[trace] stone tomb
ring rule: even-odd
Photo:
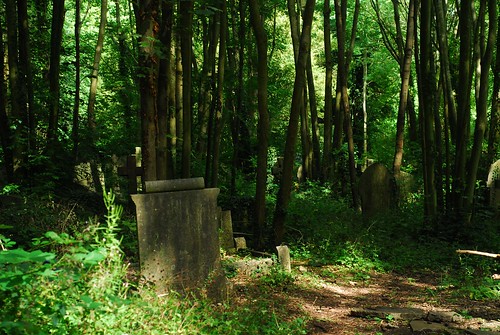
[[[210,297],[216,299],[224,299],[226,295],[226,281],[221,267],[218,230],[219,224],[217,201],[219,189],[215,188],[204,188],[204,181],[202,177],[182,180],[161,181],[145,182],[146,193],[131,195],[136,206],[141,274],[145,280],[154,284],[156,289],[157,293],[165,293],[173,289],[182,293],[193,292],[198,293],[203,292]]]
[[[490,206],[496,210],[496,211],[500,211],[500,159],[491,165],[488,176],[487,182],[487,186],[490,190]]]
[[[393,178],[388,169],[382,163],[374,163],[367,168],[360,177],[358,190],[360,197],[363,216],[366,218],[370,218],[377,214],[390,209],[394,200],[394,187],[395,189]]]

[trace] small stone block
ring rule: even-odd
[[[500,332],[495,331],[491,331],[477,330],[468,329],[464,331],[467,333],[465,334],[476,335],[500,335]]]
[[[245,249],[247,248],[246,241],[244,237],[238,237],[234,238],[234,239],[236,247],[236,250]]]
[[[219,233],[219,238],[221,246],[226,251],[235,248],[235,243],[233,237],[232,219],[231,215],[231,211],[227,210],[225,211],[221,211],[221,229]]]
[[[291,272],[291,265],[290,252],[288,247],[283,245],[276,247],[278,254],[278,259],[281,266],[285,271],[290,272]]]
[[[437,331],[441,334],[448,334],[449,332],[447,327],[442,324],[438,323],[436,323],[420,320],[415,320],[410,322],[410,326],[413,332],[432,332]]]
[[[145,181],[145,189],[146,193],[151,193],[166,192],[177,191],[192,190],[203,189],[205,186],[203,177],[196,178],[176,179],[168,180]]]
[[[427,320],[433,322],[457,322],[461,321],[463,317],[455,312],[447,311],[430,311],[427,317]]]

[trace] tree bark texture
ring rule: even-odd
[[[481,34],[484,40],[479,43],[485,43],[485,48],[483,53],[481,53],[479,87],[479,95],[476,99],[476,120],[474,132],[474,140],[469,164],[466,188],[464,196],[464,210],[466,223],[470,223],[473,199],[475,190],[479,163],[481,156],[484,137],[487,125],[487,115],[488,93],[490,66],[492,61],[495,44],[498,21],[497,20],[497,5],[496,0],[488,0],[489,26],[487,37]]]
[[[157,180],[156,147],[157,121],[158,68],[157,38],[159,31],[158,17],[159,13],[159,1],[155,0],[141,0],[138,5],[137,28],[140,41],[139,60],[139,66],[141,71],[140,84],[140,103],[142,163],[143,171],[143,182],[148,181]]]
[[[51,31],[51,40],[49,78],[49,120],[47,133],[48,147],[49,151],[52,150],[57,138],[57,134],[60,115],[59,105],[60,95],[60,64],[61,52],[62,36],[65,12],[64,5],[64,0],[53,0],[53,9]]]
[[[325,55],[325,96],[324,119],[324,142],[323,146],[322,173],[322,180],[326,181],[329,177],[331,170],[332,161],[333,121],[333,96],[332,91],[333,87],[332,82],[333,73],[332,69],[333,67],[331,49],[331,26],[330,17],[331,13],[330,0],[325,0],[323,10],[324,37]]]
[[[181,44],[182,66],[182,112],[183,116],[182,121],[182,167],[181,174],[183,178],[189,178],[191,174],[192,134],[192,107],[191,103],[192,81],[192,35],[193,15],[194,1],[190,0],[180,0],[179,4],[180,14],[180,34]]]
[[[307,58],[310,53],[312,21],[315,3],[315,0],[307,0],[303,16],[303,24],[300,42],[300,47],[296,65],[296,70],[290,115],[285,146],[284,159],[282,177],[278,193],[276,206],[273,223],[275,235],[275,244],[279,245],[283,242],[285,231],[285,225],[286,213],[290,199],[292,184],[292,175],[295,152],[295,146],[297,138],[300,109],[303,103],[303,91],[306,84],[306,74]]]
[[[6,85],[4,79],[3,73],[5,73],[5,67],[4,62],[5,56],[4,49],[3,38],[0,38],[0,59],[2,60],[0,63],[0,73],[2,74],[0,77],[0,138],[2,147],[4,166],[5,166],[6,178],[9,183],[13,181],[13,165],[12,140],[12,135],[10,129],[10,123],[7,114],[7,98]],[[3,27],[0,19],[0,36],[3,36]]]
[[[393,167],[393,173],[397,181],[400,174],[403,157],[404,137],[404,131],[406,111],[408,102],[408,97],[411,69],[411,65],[414,37],[414,16],[415,12],[414,7],[415,4],[413,0],[410,0],[409,4],[408,19],[407,24],[406,39],[403,58],[400,63],[401,83],[398,113],[396,135],[396,146]]]
[[[422,132],[423,130],[422,139],[423,143],[422,147],[424,166],[424,213],[428,222],[433,222],[437,213],[437,200],[435,178],[435,158],[434,111],[434,95],[435,93],[433,75],[431,68],[432,57],[431,24],[431,18],[432,10],[430,1],[423,1],[421,6],[420,39],[420,80],[419,89],[422,96],[421,117],[423,123]]]
[[[259,144],[257,160],[256,197],[256,212],[257,220],[254,231],[255,249],[262,249],[264,242],[263,230],[266,222],[265,203],[265,199],[267,183],[267,158],[269,131],[268,98],[267,94],[268,80],[267,55],[267,36],[264,28],[264,24],[259,5],[258,0],[249,0],[250,20],[256,39],[258,56],[258,103],[259,117],[257,135],[257,139]]]
[[[107,20],[107,0],[101,0],[101,6],[100,21],[97,42],[94,55],[93,67],[92,68],[88,107],[87,111],[88,123],[88,127],[90,136],[88,145],[90,146],[91,150],[90,149],[91,154],[90,161],[93,183],[97,193],[102,193],[102,188],[98,168],[98,164],[99,160],[96,145],[96,140],[95,136],[97,132],[96,129],[95,106],[97,95],[97,89],[99,68],[104,42],[104,37]]]

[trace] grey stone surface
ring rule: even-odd
[[[360,197],[363,216],[366,218],[370,218],[379,213],[389,210],[394,200],[394,182],[391,174],[387,168],[382,164],[378,163],[374,163],[367,168],[360,177],[358,189]]]
[[[437,332],[440,334],[449,334],[450,332],[448,328],[442,324],[440,323],[431,322],[422,320],[415,320],[410,322],[410,326],[413,332]]]
[[[427,320],[433,322],[458,322],[462,320],[463,318],[461,315],[455,312],[451,311],[430,311],[427,316]]]
[[[231,211],[227,210],[225,211],[221,211],[220,228],[220,232],[219,234],[221,246],[224,250],[228,251],[235,248],[235,242],[233,236],[233,231],[232,222]]]
[[[464,331],[466,334],[477,335],[500,335],[500,332],[496,331],[492,331],[478,330],[474,330],[468,329]]]
[[[402,308],[380,307],[370,309],[356,309],[351,311],[351,316],[364,317],[377,317],[383,319],[390,315],[396,320],[406,320],[408,321],[418,319],[423,319],[427,316],[427,312],[421,309],[415,308]]]
[[[234,238],[236,250],[245,249],[247,248],[246,241],[247,240],[243,237],[238,237]]]
[[[500,160],[498,160],[492,164],[489,171],[487,182],[487,186],[490,190],[490,204],[495,210],[500,210]]]
[[[281,266],[285,271],[290,272],[291,272],[291,265],[290,252],[288,247],[283,245],[282,246],[278,246],[276,247],[278,254],[278,259]]]
[[[176,179],[168,180],[145,181],[145,189],[146,193],[164,192],[168,192],[182,190],[192,190],[203,189],[205,186],[203,177],[196,178]]]
[[[203,189],[197,190],[157,193],[151,193],[131,195],[136,206],[141,274],[148,281],[154,283],[157,292],[166,292],[171,289],[182,291],[200,290],[210,281],[210,291],[219,292],[218,296],[225,296],[225,278],[221,268],[218,229],[219,222],[218,218],[217,199],[220,189]]]
[[[270,270],[273,265],[273,260],[270,258],[261,258],[259,259],[253,259],[243,260],[237,261],[231,264],[240,272],[249,275],[253,274],[257,272],[262,273],[266,273]]]

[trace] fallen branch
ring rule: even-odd
[[[484,252],[473,250],[463,250],[459,249],[455,251],[460,254],[470,254],[483,256],[493,258],[499,258],[500,260],[500,254],[497,254]]]

